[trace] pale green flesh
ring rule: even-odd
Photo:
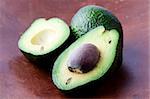
[[[103,76],[108,70],[111,66],[114,60],[116,53],[116,48],[118,43],[119,35],[117,31],[115,30],[105,31],[105,28],[102,26],[101,26],[94,29],[80,38],[76,41],[59,56],[54,65],[52,73],[52,78],[54,82],[55,85],[60,89],[65,90],[69,90],[85,84],[94,80],[96,80]],[[74,73],[69,71],[67,67],[67,61],[70,54],[71,56],[71,52],[78,47],[83,44],[85,44],[86,43],[90,43],[94,44],[98,48],[101,53],[101,56],[99,62],[98,62],[96,67],[91,71],[87,73],[81,74]],[[73,78],[68,82],[70,83],[66,84],[67,79],[70,79],[68,78]],[[109,45],[109,41],[111,40],[111,42]]]
[[[25,52],[30,53],[34,55],[42,55],[50,52],[54,50],[59,47],[59,46],[65,42],[65,41],[69,36],[70,32],[69,28],[66,23],[62,20],[58,18],[52,18],[47,20],[43,18],[38,18],[40,19],[35,20],[32,24],[23,34],[19,40],[18,45],[19,48]]]

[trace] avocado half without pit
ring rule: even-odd
[[[18,46],[21,51],[29,60],[37,64],[42,64],[46,65],[48,63],[52,63],[55,59],[64,49],[66,44],[65,44],[68,38],[69,38],[70,32],[69,28],[66,23],[62,20],[58,18],[52,18],[47,20],[44,18],[38,18],[40,19],[36,19],[31,25],[21,36],[18,43]]]
[[[123,34],[122,27],[118,19],[111,12],[104,8],[99,6],[91,5],[89,5],[82,8],[74,15],[72,19],[70,29],[71,27],[71,32],[76,39],[76,41],[72,43],[69,47],[62,52],[56,60],[53,67],[52,72],[52,79],[57,88],[65,92],[71,92],[75,89],[79,89],[87,85],[93,84],[93,82],[101,81],[104,78],[108,77],[108,75],[112,75],[120,66],[122,63],[122,58],[123,38]]]

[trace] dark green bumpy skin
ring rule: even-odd
[[[74,89],[67,91],[63,91],[63,92],[71,94],[75,94],[75,92],[77,92],[76,94],[80,94],[81,90],[82,92],[86,91],[88,94],[87,90],[91,90],[91,88],[94,88],[106,79],[107,79],[112,76],[112,74],[116,72],[121,65],[122,64],[123,42],[123,32],[122,27],[120,22],[117,18],[117,17],[112,14],[111,12],[104,8],[99,6],[92,5],[88,5],[80,9],[79,10],[73,17],[71,23],[71,32],[74,36],[74,38],[78,39],[80,37],[85,34],[89,31],[99,26],[104,26],[106,30],[116,29],[119,33],[119,38],[116,50],[116,55],[113,63],[109,70],[99,79],[95,81],[90,82],[82,86],[80,86]]]
[[[99,26],[104,26],[106,30],[116,29],[120,32],[122,32],[122,28],[120,23],[119,21],[111,12],[104,8],[99,6],[93,5],[89,5],[84,7],[83,7],[77,11],[77,12],[73,17],[71,21],[71,31],[76,37],[77,38],[81,37],[83,35],[89,31]]]

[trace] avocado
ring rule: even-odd
[[[121,37],[120,33],[115,29],[108,30],[103,26],[99,26],[86,33],[79,38],[73,43],[64,51],[62,52],[56,60],[53,67],[52,72],[52,79],[57,88],[65,92],[75,90],[73,89],[81,88],[84,86],[89,85],[94,82],[96,82],[102,79],[113,72],[120,66],[122,61],[120,59],[121,54],[122,46],[119,45],[121,40],[119,40]]]
[[[115,15],[105,8],[100,6],[94,5],[88,5],[86,6],[85,6],[79,9],[73,17],[71,21],[70,27],[71,31],[74,35],[76,39],[77,39],[89,31],[99,26],[104,26],[106,30],[117,29],[115,30],[119,31],[121,36],[122,36],[122,27],[120,22]]]
[[[47,66],[54,62],[56,58],[67,46],[68,43],[69,45],[69,40],[70,30],[67,24],[62,20],[58,18],[53,18],[47,19],[43,18],[39,18],[35,20],[31,25],[21,36],[18,42],[18,46],[22,53],[32,62],[36,64],[44,66],[44,65],[48,65]]]

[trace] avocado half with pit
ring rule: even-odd
[[[47,65],[47,66],[54,62],[54,61],[59,54],[64,50],[69,42],[68,43],[70,32],[69,28],[67,25],[64,21],[58,18],[51,18],[47,20],[44,18],[38,18],[40,19],[36,19],[31,25],[21,36],[18,42],[18,46],[21,51],[29,60],[39,65]]]
[[[110,72],[113,70],[110,70],[115,68],[122,63],[120,63],[120,61],[116,60],[118,56],[117,56],[119,52],[117,49],[118,47],[118,42],[120,37],[118,31],[114,29],[110,30],[104,30],[106,29],[102,26],[99,26],[81,37],[72,44],[59,56],[54,65],[52,72],[52,78],[54,83],[59,89],[64,90],[71,90],[77,87],[79,87],[84,85],[90,82],[100,79],[105,75],[107,75],[108,71]]]
[[[87,85],[95,84],[96,82],[101,81],[111,75],[119,68],[122,63],[122,58],[123,38],[123,34],[122,27],[118,19],[110,12],[104,8],[97,6],[93,5],[89,5],[82,8],[76,13],[71,22],[71,32],[77,40],[68,47],[57,59],[54,64],[52,72],[52,79],[57,88],[64,91],[65,92],[69,92],[74,90],[75,89],[80,89]]]

